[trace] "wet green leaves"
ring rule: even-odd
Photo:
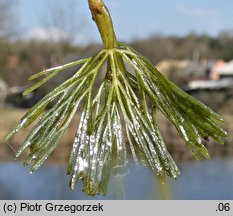
[[[77,111],[81,114],[70,155],[67,174],[71,176],[70,187],[74,189],[78,181],[82,179],[84,192],[89,195],[106,194],[109,177],[112,166],[118,174],[126,165],[130,156],[135,162],[148,164],[155,173],[162,176],[167,175],[175,179],[179,173],[178,168],[167,150],[159,130],[155,110],[160,109],[163,113],[176,128],[188,147],[193,153],[197,159],[209,158],[209,154],[203,143],[206,138],[211,137],[221,144],[227,135],[217,124],[224,121],[210,109],[178,88],[175,84],[165,78],[147,59],[125,44],[119,44],[117,48],[102,50],[92,57],[74,62],[58,67],[43,71],[31,77],[33,79],[45,76],[42,80],[27,90],[25,94],[32,91],[66,68],[81,64],[80,68],[72,77],[56,88],[30,109],[20,122],[6,137],[7,139],[39,118],[37,124],[30,133],[23,144],[19,147],[16,158],[23,154],[26,149],[30,151],[24,165],[31,165],[31,172],[35,171],[48,157],[58,145],[63,135]],[[95,81],[101,69],[105,69],[106,76],[96,92],[94,88]],[[56,98],[57,102],[49,111],[47,108],[48,104]],[[127,71],[125,65],[131,66],[131,70]]]
[[[208,152],[203,144],[203,140],[207,139],[209,136],[213,138],[222,145],[223,143],[222,138],[228,137],[227,136],[226,132],[221,129],[216,123],[223,123],[223,119],[209,108],[186,93],[179,88],[173,83],[165,78],[147,59],[128,46],[124,45],[122,46],[131,52],[122,51],[123,58],[134,68],[139,77],[139,81],[143,87],[143,91],[146,92],[149,97],[157,106],[176,128],[184,140],[188,147],[193,153],[197,159],[201,159],[201,153],[204,157],[209,158]]]

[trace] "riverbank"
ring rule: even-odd
[[[18,147],[24,140],[30,130],[30,128],[25,129],[19,134],[15,136],[11,139],[9,143],[4,142],[3,139],[4,135],[12,128],[14,127],[27,110],[19,109],[0,109],[0,139],[1,143],[0,148],[0,161],[12,161],[14,157],[14,152]],[[186,147],[184,141],[180,137],[176,130],[161,113],[158,113],[158,124],[166,145],[170,153],[176,161],[193,160],[194,158],[190,151]],[[233,102],[230,101],[218,111],[221,115],[226,121],[225,129],[229,132],[229,138],[225,140],[225,144],[221,145],[217,144],[214,140],[210,139],[206,144],[212,158],[215,157],[233,158],[233,114],[231,113],[233,110]],[[76,115],[76,119],[72,122],[69,128],[66,132],[59,147],[56,149],[49,159],[50,162],[62,163],[66,163],[68,160],[77,124],[78,115]]]

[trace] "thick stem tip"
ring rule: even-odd
[[[94,20],[97,26],[101,36],[103,44],[106,49],[111,49],[115,47],[117,43],[116,41],[116,37],[114,31],[111,17],[107,8],[102,0],[88,0],[90,10],[91,10],[93,20]]]

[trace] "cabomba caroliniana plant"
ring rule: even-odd
[[[83,190],[87,195],[105,194],[110,173],[112,166],[117,174],[127,163],[129,153],[134,161],[146,163],[158,175],[176,178],[179,173],[177,166],[167,150],[158,128],[156,116],[156,112],[158,108],[175,127],[189,148],[197,159],[204,157],[209,159],[209,154],[202,141],[210,137],[223,144],[222,139],[227,136],[226,132],[216,125],[223,122],[222,118],[197,100],[187,94],[166,78],[143,56],[132,48],[125,44],[117,42],[113,28],[112,21],[108,11],[102,0],[88,0],[90,10],[100,33],[104,48],[92,57],[75,61],[61,66],[45,70],[30,77],[30,81],[43,76],[43,79],[24,92],[25,95],[36,89],[58,73],[70,67],[81,65],[74,75],[48,94],[28,111],[17,126],[6,136],[6,141],[20,130],[27,127],[38,118],[38,122],[18,150],[15,157],[17,158],[27,150],[30,152],[24,165],[32,164],[31,172],[35,171],[57,147],[61,138],[79,107],[82,110],[68,164],[68,173],[71,177],[70,185],[73,190],[79,179],[83,180]],[[101,68],[106,69],[106,74],[97,91],[94,91],[93,86]],[[56,104],[50,109],[46,109],[50,102],[56,100]],[[131,67],[130,73],[126,68],[126,64]]]

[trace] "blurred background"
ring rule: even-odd
[[[0,147],[0,199],[165,199],[233,199],[233,81],[233,2],[226,0],[197,0],[193,1],[183,0],[166,0],[162,1],[154,0],[141,1],[109,0],[105,1],[112,15],[116,33],[118,40],[126,42],[150,59],[153,64],[166,76],[187,92],[209,106],[226,120],[225,129],[229,132],[229,137],[222,146],[211,140],[206,144],[212,158],[210,161],[196,161],[186,147],[173,127],[163,116],[159,113],[159,125],[166,144],[171,154],[175,159],[181,171],[181,175],[175,180],[168,179],[166,184],[161,184],[148,168],[139,166],[129,163],[128,173],[120,178],[111,177],[107,195],[91,198],[84,195],[81,190],[81,182],[75,191],[71,192],[68,186],[69,179],[66,175],[66,167],[77,122],[72,123],[61,144],[44,165],[34,174],[29,174],[28,168],[23,167],[21,160],[14,162],[14,152],[26,137],[28,129],[16,136],[8,143],[3,142],[3,137],[11,128],[15,126],[25,112],[48,92],[76,71],[67,71],[52,79],[49,85],[43,86],[28,96],[22,96],[22,92],[32,84],[27,77],[42,70],[92,55],[101,48],[101,41],[94,23],[91,18],[86,0],[0,0]]]

